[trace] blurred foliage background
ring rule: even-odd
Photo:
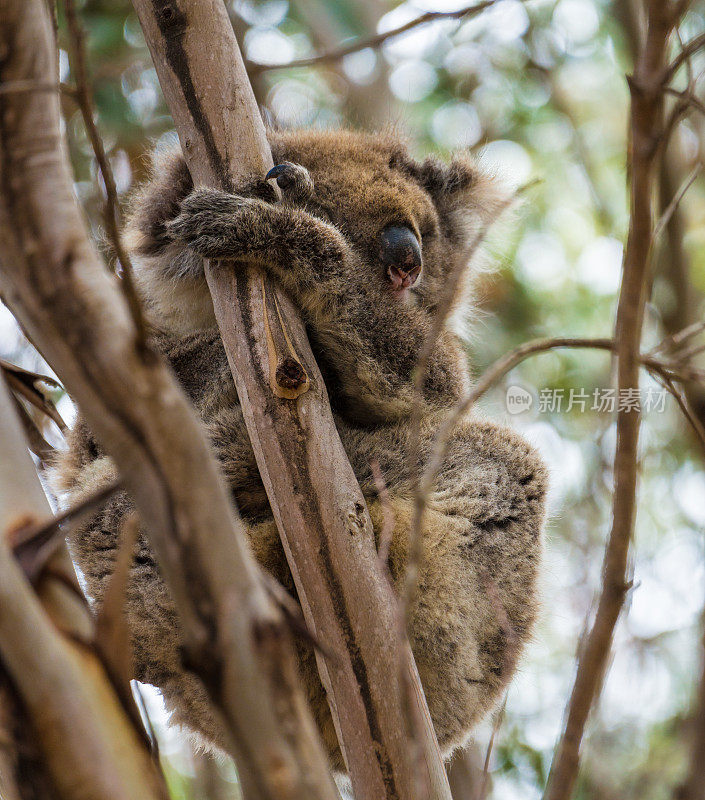
[[[628,0],[501,0],[481,14],[460,20],[440,19],[371,49],[309,67],[272,68],[400,25],[427,11],[453,11],[464,5],[456,0],[411,0],[398,4],[376,0],[235,0],[227,5],[248,62],[257,96],[269,124],[290,127],[351,125],[374,129],[391,125],[407,134],[417,154],[469,148],[511,188],[536,180],[520,208],[493,230],[474,308],[465,312],[468,355],[478,372],[513,346],[536,336],[611,336],[628,215],[625,172],[628,91],[625,79],[639,35],[640,17]],[[634,585],[618,628],[614,658],[585,743],[578,798],[654,800],[671,796],[685,769],[691,708],[700,671],[704,577],[705,475],[701,451],[670,396],[663,409],[646,412],[641,441],[641,483],[632,570]],[[544,582],[543,614],[534,640],[511,687],[490,760],[491,796],[499,800],[540,798],[573,677],[576,646],[594,603],[609,518],[615,415],[576,405],[550,411],[539,402],[540,390],[592,393],[611,386],[610,356],[598,351],[553,351],[525,361],[482,403],[486,412],[520,427],[545,455],[553,473]],[[87,0],[80,6],[88,43],[98,120],[123,199],[145,175],[148,152],[156,141],[175,136],[135,14],[127,0]],[[663,235],[654,264],[654,299],[647,312],[646,347],[702,317],[705,279],[705,179],[697,179]],[[180,732],[167,729],[158,694],[143,690],[175,799],[237,797],[233,766],[206,758]],[[102,239],[102,192],[80,115],[70,96],[62,100],[77,192],[97,239]],[[704,152],[705,120],[692,114],[679,122],[659,176],[664,207]],[[31,369],[49,370],[19,332],[7,310],[0,309],[0,356]],[[510,416],[504,403],[507,386],[522,386],[534,397],[531,409]],[[705,30],[705,8],[696,1],[685,18],[680,35],[685,40]],[[494,723],[490,719],[479,731],[473,749],[482,764]],[[694,388],[689,394],[695,411],[705,421],[705,398]],[[61,79],[71,84],[66,53],[61,52]],[[695,74],[705,66],[705,57],[694,57]],[[62,398],[60,408],[70,418],[70,400]]]

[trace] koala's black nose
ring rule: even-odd
[[[408,288],[416,282],[422,267],[422,256],[419,241],[411,229],[405,226],[390,226],[384,229],[380,237],[380,243],[379,256],[394,290],[399,290]]]

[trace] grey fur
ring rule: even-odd
[[[294,587],[255,463],[238,400],[204,285],[201,257],[244,257],[271,271],[302,310],[317,358],[323,367],[341,440],[368,502],[377,534],[383,517],[370,467],[373,459],[380,464],[396,518],[389,565],[395,582],[403,575],[413,500],[407,462],[412,372],[448,269],[467,256],[471,234],[488,221],[498,201],[490,183],[467,161],[416,163],[395,138],[321,132],[270,134],[275,160],[297,163],[292,181],[283,180],[284,201],[274,206],[270,185],[256,181],[238,196],[193,188],[182,158],[175,152],[157,157],[154,175],[135,200],[129,231],[143,296],[157,330],[154,340],[199,411],[244,520],[256,558],[294,595]],[[473,416],[459,425],[429,501],[423,535],[424,557],[412,615],[411,642],[443,754],[466,742],[472,727],[493,705],[510,678],[534,620],[547,474],[538,456],[520,436],[505,428]],[[178,620],[144,537],[132,571],[127,606],[133,637],[136,677],[160,687],[174,718],[217,747],[224,738],[201,685],[180,665]],[[99,604],[114,563],[119,524],[133,504],[123,493],[71,537],[70,546],[95,601]],[[465,359],[451,332],[445,331],[438,342],[424,389],[422,460],[428,459],[431,440],[446,409],[470,383]],[[80,419],[54,472],[54,483],[69,503],[98,488],[114,475],[114,467]],[[416,232],[423,245],[423,273],[406,300],[391,299],[376,252],[380,231],[389,224],[404,224]],[[301,674],[334,767],[344,766],[311,650],[299,644]]]

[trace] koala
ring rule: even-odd
[[[395,515],[388,567],[395,586],[404,578],[413,505],[412,477],[409,471],[414,368],[450,272],[468,262],[474,239],[502,202],[491,181],[467,158],[414,160],[396,136],[346,132],[272,132],[268,134],[276,166],[266,178],[280,184],[281,201],[263,175],[230,192],[195,188],[179,150],[157,153],[150,178],[134,198],[127,231],[139,290],[153,330],[153,339],[200,415],[246,527],[252,549],[260,564],[295,596],[295,589],[253,454],[204,277],[204,259],[235,259],[220,268],[237,269],[244,261],[268,270],[300,310],[327,386],[338,432],[366,499],[378,539],[387,507]],[[515,432],[473,414],[458,425],[428,501],[418,588],[411,605],[409,637],[441,749],[446,757],[467,741],[475,724],[491,709],[510,680],[537,613],[537,578],[541,555],[547,473],[537,453]],[[201,684],[181,663],[179,620],[145,537],[140,538],[130,577],[126,608],[133,639],[135,678],[159,686],[173,719],[214,747],[225,747],[225,734]],[[434,434],[449,408],[471,385],[467,360],[453,332],[445,329],[436,342],[423,386],[420,467],[430,458]],[[69,545],[92,600],[99,606],[114,567],[120,524],[134,506],[125,493],[114,496],[94,518],[71,534]],[[115,466],[80,417],[54,470],[53,483],[68,504],[115,478]],[[301,678],[334,769],[345,770],[311,645],[297,644]],[[388,507],[381,503],[371,464],[378,464],[389,493]]]

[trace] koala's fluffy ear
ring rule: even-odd
[[[390,162],[390,166],[394,166],[407,174],[422,186],[432,198],[441,219],[449,230],[460,238],[472,237],[482,226],[493,223],[506,196],[496,179],[484,172],[470,156],[456,155],[449,163],[434,157],[428,157],[421,162],[399,156],[395,163]]]
[[[446,163],[437,158],[428,157],[422,162],[411,162],[407,169],[422,187],[438,201],[447,200],[469,191],[477,182],[477,171],[474,164],[468,159],[454,158],[450,163]]]

